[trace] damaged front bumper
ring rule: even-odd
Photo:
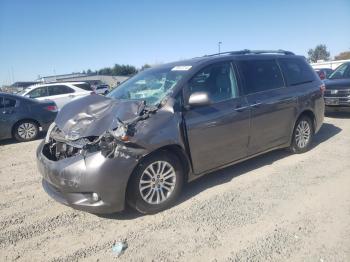
[[[77,209],[93,213],[111,213],[123,210],[125,203],[125,195],[128,181],[131,174],[137,163],[137,157],[132,156],[118,155],[112,158],[107,158],[98,151],[85,154],[87,155],[77,154],[66,158],[55,160],[49,159],[47,151],[48,144],[43,141],[39,146],[37,150],[37,162],[38,168],[43,177],[43,187],[48,194],[57,201],[61,203]]]

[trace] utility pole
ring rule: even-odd
[[[221,52],[221,46],[222,42],[220,40],[218,43],[218,52],[219,56]]]

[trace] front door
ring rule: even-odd
[[[247,155],[247,149],[249,130],[250,112],[246,99],[239,96],[237,81],[236,75],[231,63],[225,62],[212,65],[205,68],[196,74],[188,84],[187,93],[190,94],[195,92],[204,91],[208,93],[212,103],[209,105],[191,108],[186,111],[184,115],[190,152],[194,170],[196,174],[202,173],[230,163]]]

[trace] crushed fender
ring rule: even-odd
[[[136,125],[138,122],[146,119],[158,110],[158,107],[149,107],[145,105],[144,101],[119,101],[101,96],[96,95],[92,95],[78,100],[74,103],[68,104],[61,110],[56,119],[54,124],[50,127],[45,140],[47,156],[50,159],[55,161],[80,154],[85,157],[89,152],[93,152],[100,151],[107,158],[121,157],[125,158],[134,157],[139,158],[145,150],[133,144],[128,145],[128,137],[133,137],[136,131]]]

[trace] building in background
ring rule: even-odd
[[[16,82],[9,86],[4,86],[0,88],[0,91],[10,93],[16,93],[21,91],[29,86],[39,83],[40,82],[34,81],[22,81],[20,82]]]
[[[53,82],[60,82],[79,81],[88,82],[93,86],[97,86],[101,84],[106,84],[112,87],[116,86],[123,82],[129,78],[128,76],[120,76],[98,75],[91,75],[80,73],[73,73],[71,74],[58,75],[52,76],[48,76],[40,77],[36,80],[38,81],[46,83]]]

